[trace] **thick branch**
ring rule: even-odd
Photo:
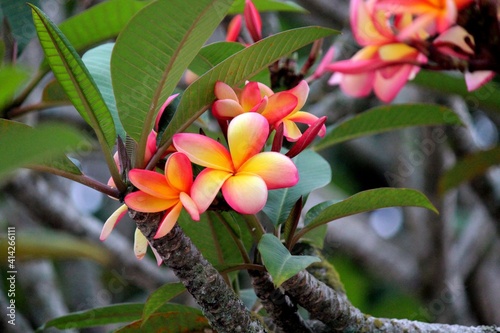
[[[312,318],[320,320],[328,326],[332,332],[414,332],[451,333],[456,332],[464,333],[481,332],[496,333],[500,332],[500,328],[490,327],[485,326],[479,327],[469,327],[456,325],[436,324],[432,324],[406,320],[395,319],[377,318],[365,315],[358,309],[351,305],[347,298],[342,294],[336,292],[323,283],[319,281],[306,271],[302,271],[287,281],[283,285],[287,294],[300,305],[310,312]]]
[[[270,276],[267,272],[253,270],[249,270],[249,273],[252,278],[252,284],[256,293],[269,316],[273,319],[274,323],[284,332],[289,333],[302,333],[313,332],[306,323],[305,323],[297,312],[297,306],[291,302],[289,298],[279,289],[275,288]]]
[[[165,237],[154,239],[162,214],[148,214],[130,211],[131,216],[137,224],[137,226],[160,255],[166,265],[171,268],[200,306],[214,329],[221,333],[226,332],[265,332],[261,322],[248,311],[240,300],[218,272],[202,255],[177,224]]]

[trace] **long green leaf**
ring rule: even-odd
[[[141,320],[136,321],[122,328],[115,331],[115,333],[156,332],[181,333],[191,332],[193,333],[211,331],[208,321],[199,310],[191,308],[187,309],[192,309],[192,311],[187,311],[184,309],[177,311],[164,312],[153,314],[147,321]],[[179,304],[178,307],[182,307]]]
[[[120,35],[115,45],[111,61],[111,71],[117,106],[122,123],[128,135],[140,143],[139,156],[144,149],[146,140],[153,126],[154,120],[159,108],[172,92],[188,66],[199,50],[210,36],[224,17],[230,6],[230,0],[160,0],[147,6],[134,17]]]
[[[8,120],[0,119],[0,161],[0,178],[17,168],[40,164],[46,165],[54,167],[54,164],[65,163],[60,166],[66,171],[77,174],[81,174],[74,164],[71,168],[70,161],[66,158],[65,153],[77,149],[87,143],[86,139],[79,133],[69,127],[58,125],[44,125],[34,129],[22,124]],[[64,159],[68,160],[65,162],[59,162]]]
[[[439,182],[439,192],[444,193],[466,181],[472,180],[474,178],[483,174],[491,167],[500,164],[500,148],[498,146],[485,151],[481,151],[470,155],[460,160],[452,167],[443,174]]]
[[[102,265],[109,265],[112,261],[112,257],[108,250],[101,246],[97,246],[86,241],[77,238],[77,237],[64,232],[58,232],[51,230],[37,230],[36,232],[20,231],[16,233],[16,260],[50,259],[54,260],[61,259],[70,259],[81,258],[90,259]],[[7,240],[0,238],[0,249],[3,253],[7,253]]]
[[[426,208],[437,213],[436,209],[423,193],[412,189],[380,188],[360,192],[342,201],[333,204],[326,208],[311,221],[302,230],[298,232],[294,238],[295,244],[303,235],[317,227],[337,219],[348,216],[360,213],[382,208],[398,206],[409,206]]]
[[[339,143],[361,137],[398,129],[415,126],[442,125],[461,125],[461,119],[451,110],[442,106],[427,104],[406,104],[404,105],[391,105],[375,107],[352,118],[342,123],[336,127],[314,146],[314,150],[318,151]]]
[[[336,30],[318,27],[306,27],[286,31],[266,38],[254,44],[226,59],[189,86],[184,93],[176,113],[162,136],[161,144],[167,143],[175,133],[183,131],[203,113],[215,99],[213,91],[215,83],[220,80],[231,86],[235,86],[254,76],[278,59],[318,39],[335,34]]]
[[[328,184],[331,179],[331,169],[329,164],[318,154],[310,150],[306,150],[292,159],[298,168],[300,180],[294,187],[269,191],[267,203],[263,210],[273,223],[273,224],[278,225],[285,222],[292,208],[297,200],[302,196],[306,196],[312,191]]]
[[[116,138],[116,133],[112,117],[94,81],[76,51],[58,28],[41,10],[36,7],[32,6],[33,17],[38,35],[43,49],[54,74],[78,112],[93,129],[104,149],[111,147],[114,143]]]
[[[177,296],[186,290],[183,284],[179,282],[180,283],[168,283],[159,288],[150,294],[144,306],[142,318],[143,324],[162,306],[173,298]]]
[[[37,330],[44,330],[53,327],[61,329],[82,328],[100,326],[111,324],[131,322],[133,321],[140,320],[143,312],[144,304],[140,303],[125,303],[76,312],[50,320]],[[201,311],[187,306],[172,304],[166,304],[159,308],[157,313],[192,313],[201,314]]]
[[[258,248],[265,266],[271,276],[276,287],[278,287],[284,282],[315,262],[321,261],[318,257],[302,255],[298,256],[293,256],[277,237],[271,234],[264,234],[258,244]]]
[[[95,81],[112,116],[116,132],[121,138],[125,140],[126,134],[118,115],[115,98],[112,85],[110,67],[111,56],[114,45],[114,43],[106,43],[91,49],[82,56],[82,60],[86,66]]]
[[[216,42],[203,47],[190,64],[188,68],[196,74],[201,76],[221,62],[236,53],[246,48],[245,46],[239,43],[231,42]]]
[[[303,13],[307,13],[307,10],[293,2],[289,1],[264,0],[252,0],[259,12],[272,11],[295,12]],[[245,0],[236,0],[231,8],[230,13],[233,14],[238,13],[242,13],[244,9],[245,4]]]
[[[440,93],[456,94],[463,97],[470,106],[480,108],[487,108],[499,112],[500,110],[500,94],[496,93],[500,90],[500,84],[495,82],[491,82],[474,91],[470,92],[466,89],[465,81],[462,75],[450,75],[446,73],[422,70],[411,82]]]

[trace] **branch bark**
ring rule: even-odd
[[[365,315],[358,309],[351,305],[346,296],[335,291],[319,281],[306,271],[302,271],[283,284],[286,292],[291,298],[307,310],[308,310],[312,318],[320,320],[330,328],[330,332],[385,332],[452,333],[456,332],[465,333],[481,332],[496,333],[500,332],[500,328],[484,326],[476,327],[469,327],[457,325],[437,324],[432,324],[407,320],[381,318],[377,318]]]
[[[261,322],[246,309],[242,302],[225,282],[219,273],[202,255],[177,224],[165,237],[154,239],[162,215],[161,213],[151,214],[129,211],[130,215],[140,230],[159,254],[167,266],[172,269],[175,274],[185,286],[188,291],[195,299],[202,309],[205,315],[214,329],[221,333],[226,332],[246,332],[251,333],[266,332]]]

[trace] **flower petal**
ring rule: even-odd
[[[190,133],[178,133],[173,136],[173,142],[177,151],[184,153],[194,163],[209,168],[224,170],[228,172],[233,172],[233,166],[229,152],[222,144],[210,138],[203,135]]]
[[[192,198],[187,194],[183,192],[181,193],[180,194],[180,202],[181,200],[183,206],[190,215],[193,220],[198,221],[199,221],[200,217],[200,212],[198,209],[198,207]]]
[[[239,174],[229,178],[222,187],[222,192],[225,199],[230,206],[236,211],[243,214],[254,214],[260,211],[264,207],[267,200],[267,196],[268,194],[266,184],[259,176],[250,174]]]
[[[391,77],[384,77],[381,73],[377,73],[374,84],[374,89],[375,93],[380,100],[387,103],[393,100],[408,80],[413,70],[414,65],[400,65],[398,71],[394,73]]]
[[[303,107],[308,97],[310,89],[308,84],[307,81],[303,80],[293,88],[288,90],[287,92],[292,94],[297,97],[297,103],[296,107],[293,111],[299,110]]]
[[[236,42],[240,33],[242,24],[242,15],[235,15],[228,25],[226,37],[226,41],[229,42]]]
[[[221,81],[217,81],[215,85],[214,92],[217,99],[222,100],[229,99],[239,103],[238,97],[237,96],[234,90],[230,86],[225,83]]]
[[[268,103],[265,109],[261,114],[267,119],[268,123],[272,126],[280,121],[288,115],[295,109],[297,108],[298,98],[294,95],[288,92],[279,92],[269,97]]]
[[[293,142],[297,141],[300,137],[301,137],[302,133],[298,127],[294,122],[287,119],[283,121],[284,129],[283,136],[287,138],[288,141]]]
[[[124,204],[119,207],[106,221],[103,226],[99,239],[103,241],[109,236],[114,228],[123,217],[126,213],[128,209],[127,205]]]
[[[371,92],[373,85],[375,77],[375,72],[366,72],[368,73],[356,74],[344,74],[341,79],[340,86],[344,93],[353,97],[365,97]]]
[[[191,163],[189,159],[186,155],[182,153],[176,152],[169,156],[165,166],[165,173],[167,181],[171,187],[176,189],[181,192],[189,192],[193,181],[193,175]]]
[[[468,91],[472,91],[477,89],[479,88],[488,82],[494,77],[495,73],[492,71],[477,71],[473,72],[466,72],[465,74],[465,78]]]
[[[250,112],[238,116],[231,121],[228,128],[228,142],[234,168],[236,171],[250,157],[260,152],[268,138],[269,130],[269,123],[263,116],[257,113]]]
[[[137,227],[134,234],[134,253],[137,259],[141,260],[146,254],[149,243],[148,243],[147,239]]]
[[[141,191],[137,191],[127,195],[124,200],[127,206],[132,209],[138,211],[147,213],[160,212],[170,208],[171,207],[176,204],[179,200],[178,198],[174,199],[164,199],[153,196]]]
[[[294,186],[299,180],[298,170],[292,160],[283,154],[275,152],[264,152],[254,156],[245,163],[239,170],[238,176],[241,173],[257,175],[263,179],[266,184],[268,189],[276,189]]]
[[[287,119],[292,121],[295,122],[306,124],[310,126],[316,122],[317,120],[318,122],[318,117],[308,112],[300,111],[299,111],[290,115]],[[323,125],[318,134],[321,138],[322,137],[326,134],[326,126]]]
[[[260,104],[263,98],[260,91],[259,86],[257,82],[248,82],[250,83],[246,84],[241,93],[240,103],[244,111],[249,111],[257,105]]]
[[[212,105],[212,112],[215,117],[219,119],[223,119],[228,120],[233,118],[240,114],[245,112],[241,106],[238,102],[231,99],[222,99],[215,101]]]
[[[195,180],[191,189],[191,197],[196,204],[200,213],[205,211],[210,205],[213,201],[223,184],[233,174],[226,171],[217,170],[213,169],[205,169],[199,173]]]
[[[131,182],[135,186],[140,190],[153,196],[164,199],[173,199],[178,197],[178,191],[170,187],[164,175],[158,173],[153,171],[138,169],[131,169],[128,175]]]
[[[154,237],[156,239],[160,238],[168,234],[172,229],[175,225],[178,219],[183,206],[181,202],[180,201],[166,213],[163,219],[160,223],[159,227]]]
[[[178,93],[170,96],[169,96],[162,106],[161,106],[158,114],[155,121],[155,128],[157,132],[159,129],[159,124],[162,116],[167,106],[180,94]]]

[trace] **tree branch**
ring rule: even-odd
[[[297,306],[291,302],[289,298],[279,289],[275,288],[270,276],[269,273],[255,270],[248,270],[249,273],[252,279],[252,284],[256,293],[269,316],[273,319],[274,323],[284,332],[289,333],[309,333],[313,332],[306,322],[305,323],[297,312]]]
[[[481,332],[496,333],[500,332],[500,328],[484,326],[478,327],[469,327],[457,325],[437,324],[432,324],[414,321],[397,319],[377,318],[365,315],[358,309],[353,306],[344,295],[334,291],[323,283],[319,281],[306,271],[302,271],[283,284],[286,292],[296,302],[310,312],[312,318],[320,320],[329,327],[331,332],[388,332],[451,333],[455,332],[466,333]]]
[[[242,302],[225,282],[219,273],[202,255],[192,242],[177,224],[165,237],[154,239],[162,215],[161,213],[149,214],[132,211],[128,211],[140,230],[159,254],[167,266],[172,269],[175,274],[185,286],[188,291],[195,299],[202,309],[212,327],[221,333],[226,332],[266,332],[261,322],[246,309]]]

